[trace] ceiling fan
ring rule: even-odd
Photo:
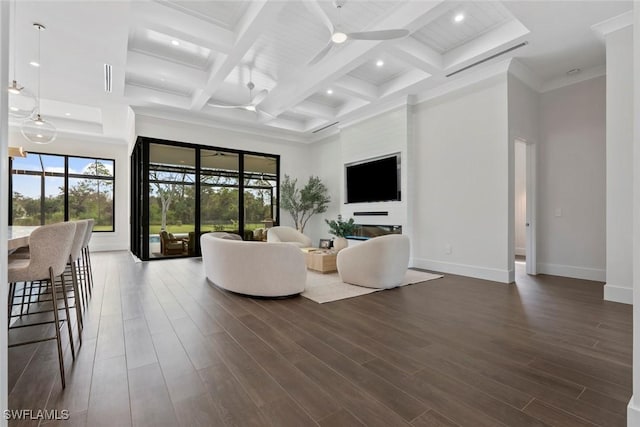
[[[409,35],[409,31],[405,29],[395,29],[359,32],[345,33],[340,28],[340,11],[346,2],[346,0],[334,0],[334,5],[338,11],[338,25],[334,26],[329,18],[316,1],[304,1],[305,5],[322,20],[331,32],[331,37],[327,45],[313,58],[309,61],[308,65],[314,65],[327,55],[336,44],[341,44],[348,40],[358,40],[381,41],[403,38]]]
[[[257,109],[258,105],[265,99],[268,93],[268,90],[264,89],[257,93],[255,97],[252,96],[252,92],[256,85],[250,80],[246,85],[249,90],[249,103],[245,104],[233,105],[227,105],[211,103],[208,103],[208,105],[218,108],[239,109],[250,111],[257,113],[263,113]]]

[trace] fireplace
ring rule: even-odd
[[[359,240],[367,240],[371,238],[389,234],[402,234],[402,225],[376,225],[356,224],[356,228],[353,235],[347,236],[348,239]]]

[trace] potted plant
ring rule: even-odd
[[[321,181],[319,177],[313,176],[309,177],[307,184],[300,190],[297,186],[297,179],[292,179],[286,174],[280,187],[281,195],[280,200],[281,208],[289,212],[293,219],[297,230],[303,233],[306,225],[312,215],[325,212],[330,201],[327,188]]]
[[[338,215],[337,220],[329,220],[325,219],[325,221],[329,226],[330,229],[329,232],[337,237],[334,238],[333,246],[337,252],[345,248],[349,245],[348,244],[346,237],[354,234],[356,226],[352,217],[347,221],[343,221],[341,215]]]

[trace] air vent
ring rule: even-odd
[[[490,56],[474,63],[460,69],[456,71],[446,75],[446,77],[450,77],[464,71],[481,64],[495,58],[517,49],[527,45],[529,43],[526,41],[507,49]]]
[[[104,70],[105,92],[107,93],[111,93],[112,91],[112,66],[109,64],[104,64]]]
[[[311,132],[314,134],[324,130],[335,125],[339,123],[339,121],[335,121],[337,122],[332,123],[321,128],[317,129]]]

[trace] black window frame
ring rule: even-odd
[[[62,154],[41,152],[29,151],[27,155],[39,155],[61,157],[64,161],[64,173],[54,172],[20,170],[19,175],[48,176],[59,177],[63,178],[64,184],[64,192],[63,196],[64,202],[64,221],[69,221],[69,196],[68,192],[69,188],[69,178],[76,179],[98,179],[112,182],[112,230],[94,230],[93,233],[116,233],[116,160],[102,157]],[[69,158],[87,159],[91,160],[112,162],[113,166],[113,173],[112,177],[79,174],[75,173],[69,174]],[[9,200],[8,225],[13,226],[13,179],[14,173],[13,160],[10,156],[8,172],[9,173],[8,198]],[[44,225],[41,218],[41,225]]]

